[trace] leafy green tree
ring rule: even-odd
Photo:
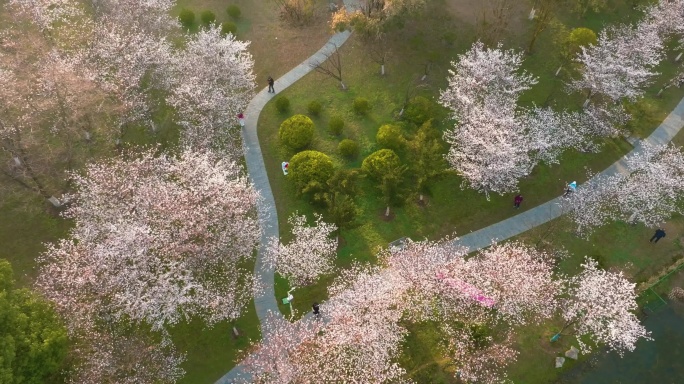
[[[385,216],[389,216],[390,212],[390,206],[394,205],[398,200],[400,196],[400,189],[406,167],[402,165],[399,156],[393,151],[389,149],[382,149],[373,153],[363,160],[362,165],[362,170],[375,180],[379,182],[378,186],[382,193],[383,197],[383,201],[387,207]]]
[[[313,138],[314,132],[314,123],[308,116],[297,114],[283,121],[279,129],[279,137],[282,142],[289,147],[296,150],[302,149],[310,144]]]
[[[440,132],[432,126],[431,119],[422,125],[413,139],[408,144],[411,160],[409,165],[410,173],[415,179],[415,184],[422,202],[424,197],[423,193],[427,191],[430,184],[444,175],[447,169],[447,165],[444,156],[444,145],[440,138]]]
[[[49,303],[38,295],[27,289],[20,289],[15,287],[11,265],[5,260],[0,260],[0,383],[41,383],[50,382],[61,367],[67,352],[67,331]]]
[[[334,173],[334,166],[332,161],[329,156],[321,152],[310,150],[297,153],[291,158],[289,168],[289,177],[293,180],[299,194],[310,194],[315,197],[319,193],[327,192],[327,183]]]
[[[588,28],[583,27],[579,27],[574,29],[569,33],[567,38],[565,44],[564,50],[568,59],[573,59],[581,50],[581,48],[589,45],[593,45],[597,44],[597,38],[596,33],[592,30]]]
[[[406,141],[400,128],[395,125],[387,124],[380,127],[376,135],[376,140],[381,147],[389,149],[396,151],[402,151],[406,145]]]
[[[338,235],[343,230],[355,227],[358,208],[354,202],[354,197],[359,193],[358,184],[358,180],[361,176],[359,170],[355,169],[339,169],[335,173],[327,182],[327,190],[316,197],[326,205],[329,221],[337,226]]]
[[[587,11],[591,9],[594,12],[600,12],[604,10],[608,7],[608,0],[572,0],[574,11],[580,15],[581,17],[585,16]]]

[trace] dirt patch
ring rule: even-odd
[[[475,26],[482,17],[484,11],[490,11],[499,0],[445,0],[445,9],[455,18],[460,21],[470,25]],[[527,28],[526,19],[531,9],[527,2],[514,0],[509,0],[509,24],[508,29],[517,34],[523,31]]]
[[[384,208],[383,210],[379,211],[377,216],[378,216],[379,219],[385,222],[390,222],[394,220],[395,219],[395,215],[393,211],[391,209],[389,215],[385,215],[386,212]]]
[[[237,35],[238,39],[251,42],[249,49],[255,61],[255,72],[259,87],[266,87],[266,80],[269,75],[277,79],[303,61],[322,47],[332,34],[328,24],[330,16],[327,6],[327,1],[317,1],[313,20],[308,25],[299,27],[291,26],[280,17],[279,11],[274,2],[267,0],[233,0],[229,2],[222,0],[178,0],[178,9],[186,7],[192,10],[199,16],[200,12],[204,10],[211,10],[216,14],[218,22],[231,21],[237,25]],[[241,17],[237,20],[231,20],[226,13],[227,4],[235,4],[241,9]],[[277,81],[274,87],[278,90]]]

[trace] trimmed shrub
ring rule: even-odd
[[[308,104],[307,109],[310,115],[314,116],[318,116],[323,108],[319,102],[314,100],[315,101],[312,101]]]
[[[359,147],[356,141],[348,139],[343,139],[338,145],[338,149],[342,156],[349,158],[354,158],[358,155],[359,151]]]
[[[362,170],[376,180],[381,180],[383,176],[391,170],[401,166],[401,162],[399,156],[393,151],[389,149],[381,149],[371,154],[362,161]]]
[[[227,7],[227,13],[231,18],[236,19],[240,18],[241,14],[241,12],[240,8],[236,5],[232,4]]]
[[[356,114],[363,115],[367,114],[370,109],[370,105],[368,100],[364,98],[358,97],[354,99],[353,104],[353,109]]]
[[[192,11],[186,8],[185,8],[180,11],[179,18],[179,20],[182,26],[188,29],[189,29],[194,25],[195,21],[195,13]]]
[[[329,129],[330,133],[336,136],[338,136],[342,133],[344,126],[344,121],[341,117],[337,116],[333,116],[330,118],[329,125]]]
[[[322,191],[327,189],[327,182],[334,173],[334,167],[331,158],[322,152],[308,150],[297,153],[291,158],[289,164],[289,176],[294,182],[299,194],[312,193]]]
[[[201,13],[200,18],[202,23],[207,26],[215,22],[216,18],[215,14],[211,11],[210,10],[206,10]]]
[[[237,30],[237,26],[234,23],[230,22],[223,22],[221,26],[221,32],[224,36],[225,35],[229,34],[236,35]]]
[[[416,96],[410,100],[408,104],[404,113],[404,118],[409,121],[419,126],[421,125],[431,118],[433,113],[433,105],[431,101],[427,98],[422,96]]]
[[[376,140],[381,147],[399,151],[403,149],[406,143],[406,140],[403,135],[403,134],[398,126],[388,124],[380,127],[376,135]]]
[[[279,138],[285,145],[295,150],[301,149],[309,145],[312,140],[314,132],[314,123],[310,118],[304,115],[298,114],[287,119],[280,125],[279,132]]]
[[[288,111],[290,106],[290,103],[288,98],[284,96],[280,96],[276,99],[275,104],[276,108],[280,113],[284,113]]]

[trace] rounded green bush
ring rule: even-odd
[[[334,167],[331,158],[327,155],[321,152],[310,150],[297,153],[291,158],[289,166],[289,177],[293,180],[299,194],[303,193],[314,192],[326,189],[328,179],[334,174]]]
[[[308,104],[307,109],[310,115],[314,116],[318,116],[323,108],[319,102],[314,100],[315,101],[312,101]]]
[[[310,118],[304,115],[298,114],[287,119],[280,125],[279,132],[279,139],[287,146],[296,150],[302,149],[310,144],[313,138],[314,130],[314,123]]]
[[[404,146],[406,141],[399,127],[392,125],[388,124],[380,127],[376,135],[376,140],[381,147],[391,149],[397,151],[401,150]]]
[[[227,13],[231,18],[236,19],[240,18],[241,14],[241,12],[240,8],[236,5],[232,4],[227,7]]]
[[[190,28],[194,25],[195,21],[195,13],[192,11],[186,8],[185,8],[180,11],[179,18],[179,20],[182,26],[188,29]]]
[[[364,98],[358,97],[354,99],[353,104],[353,109],[355,113],[361,115],[365,115],[370,109],[370,105],[368,100]]]
[[[359,151],[359,147],[356,141],[348,139],[343,139],[338,145],[338,149],[342,156],[349,158],[354,158],[358,155]]]
[[[203,24],[205,25],[209,25],[215,22],[216,18],[215,14],[211,11],[210,10],[206,10],[201,13],[200,18]]]
[[[223,22],[221,26],[221,33],[224,35],[230,34],[235,35],[237,31],[237,27],[234,23],[230,22]]]
[[[404,118],[409,121],[419,126],[421,125],[431,118],[433,113],[433,104],[428,98],[421,96],[416,96],[410,100],[408,104],[404,113]]]
[[[341,117],[337,116],[333,116],[330,118],[329,125],[329,129],[330,133],[336,136],[338,136],[341,134],[344,127],[344,121]]]
[[[362,170],[375,179],[379,180],[392,169],[398,168],[401,164],[399,156],[393,151],[389,149],[381,149],[371,154],[362,161]]]
[[[288,98],[284,96],[280,96],[276,99],[275,104],[276,108],[280,113],[284,113],[288,111],[290,106],[290,102]]]

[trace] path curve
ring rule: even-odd
[[[255,187],[259,191],[261,198],[258,208],[258,217],[262,227],[262,233],[256,259],[254,271],[257,283],[261,288],[254,298],[256,311],[260,324],[264,324],[269,313],[281,315],[277,305],[274,289],[274,269],[263,261],[269,239],[280,237],[277,212],[274,199],[265,166],[257,132],[257,125],[260,114],[266,104],[276,95],[267,92],[267,88],[263,88],[249,103],[245,112],[245,125],[242,131],[243,143],[248,174]],[[352,32],[344,31],[333,35],[324,46],[307,59],[281,77],[275,80],[274,87],[278,93],[287,88],[313,70],[310,64],[323,62],[334,51],[335,47],[339,47],[347,41]],[[247,377],[241,365],[237,365],[217,381],[216,384],[224,384],[233,383],[239,376],[243,379]],[[353,10],[358,4],[358,0],[344,0],[345,7],[349,10]],[[261,326],[262,339],[268,339],[268,328]]]
[[[470,253],[488,246],[495,240],[499,242],[508,239],[561,216],[563,212],[561,205],[561,196],[528,210],[517,215],[471,233],[466,234],[455,240],[454,244],[467,247]],[[631,155],[643,152],[642,141],[654,145],[663,145],[671,141],[684,125],[684,97],[675,108],[658,127],[652,134],[636,143],[634,149],[603,171],[594,176],[591,180],[601,176],[607,176],[627,172],[625,159]]]

